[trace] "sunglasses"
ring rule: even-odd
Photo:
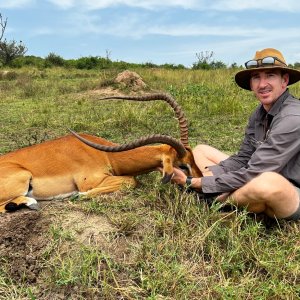
[[[272,66],[276,65],[276,61],[277,61],[285,66],[287,66],[285,62],[282,61],[276,57],[269,56],[261,59],[255,60],[250,60],[245,63],[245,65],[246,69],[257,68],[257,67],[268,66]]]

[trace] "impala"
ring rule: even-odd
[[[37,201],[61,199],[76,195],[94,196],[99,194],[117,191],[124,185],[136,186],[136,182],[134,176],[150,172],[160,167],[163,169],[163,184],[171,180],[174,166],[186,169],[188,174],[199,177],[201,173],[194,161],[191,149],[188,145],[187,132],[187,122],[181,109],[173,98],[166,94],[156,94],[138,97],[115,97],[113,98],[141,101],[164,100],[172,106],[179,121],[181,137],[181,141],[169,136],[156,134],[141,138],[128,144],[119,145],[99,137],[85,134],[78,134],[72,131],[69,135],[17,150],[0,156],[0,212],[12,211],[24,206],[33,209],[37,209]],[[159,143],[159,145],[149,145]]]

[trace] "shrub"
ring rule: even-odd
[[[11,67],[16,68],[20,68],[26,66],[33,66],[40,67],[38,68],[44,67],[44,59],[40,57],[34,56],[22,56],[24,57],[19,57],[14,60],[11,64]]]
[[[45,59],[44,63],[46,68],[47,67],[57,66],[61,67],[65,65],[65,60],[60,56],[52,52],[45,58]]]
[[[76,60],[75,64],[76,68],[81,69],[96,69],[94,68],[106,69],[112,66],[112,63],[110,59],[100,57],[96,56],[91,56],[87,57],[82,57]]]

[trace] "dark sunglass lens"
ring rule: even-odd
[[[261,62],[263,66],[264,65],[274,65],[275,63],[275,58],[273,57],[266,57],[264,58],[263,58]]]
[[[247,62],[246,61],[245,65],[247,69],[255,68],[258,67],[258,61],[254,60],[251,60]]]

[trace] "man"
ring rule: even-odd
[[[243,142],[238,153],[229,157],[225,154],[214,148],[207,145],[197,145],[193,151],[196,163],[203,173],[204,177],[200,178],[187,177],[181,170],[175,169],[172,181],[178,184],[184,185],[207,194],[219,195],[216,199],[223,202],[229,196],[238,207],[246,207],[248,211],[256,213],[263,213],[273,218],[292,220],[300,220],[300,101],[289,94],[287,86],[295,83],[300,80],[300,71],[288,68],[283,55],[276,49],[267,48],[261,51],[257,51],[254,58],[245,63],[246,69],[236,73],[235,82],[242,88],[253,92],[260,104],[250,117]]]

